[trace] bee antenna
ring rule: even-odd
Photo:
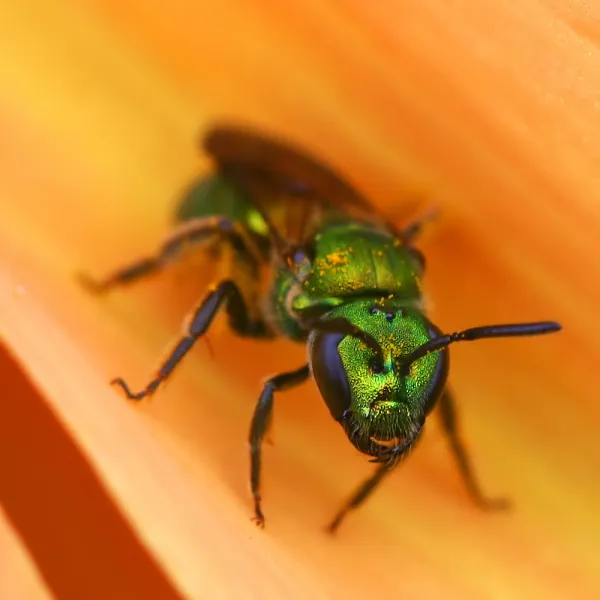
[[[383,362],[383,355],[381,347],[374,337],[368,333],[357,327],[345,318],[341,317],[335,317],[335,318],[319,320],[311,324],[311,328],[314,329],[331,333],[336,333],[348,335],[357,338],[370,348],[377,356],[377,359]]]
[[[547,334],[559,331],[563,328],[558,322],[539,322],[518,324],[494,325],[471,328],[466,330],[440,336],[433,339],[418,347],[401,361],[400,371],[403,376],[408,375],[411,365],[418,360],[431,353],[439,351],[447,347],[454,342],[465,341],[472,341],[489,338],[528,336]]]

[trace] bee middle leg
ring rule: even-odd
[[[205,334],[219,310],[225,305],[229,318],[231,327],[237,332],[258,337],[266,331],[263,323],[253,321],[249,317],[245,300],[237,285],[232,280],[224,280],[211,291],[194,311],[185,335],[181,337],[165,361],[161,365],[153,379],[140,392],[132,392],[126,382],[120,377],[114,379],[111,383],[120,386],[130,400],[139,400],[154,393],[158,387],[173,371],[183,358],[191,349],[197,340]]]
[[[169,263],[174,262],[186,246],[212,242],[216,243],[222,240],[228,241],[236,253],[248,261],[255,269],[260,261],[259,252],[242,225],[225,217],[217,216],[212,216],[190,220],[180,225],[173,232],[163,243],[156,254],[142,258],[116,271],[102,280],[95,280],[84,274],[79,275],[80,282],[88,289],[96,293],[103,293],[115,287],[129,284],[159,272]]]
[[[444,431],[448,438],[451,450],[455,459],[462,479],[470,496],[479,507],[486,510],[505,509],[510,507],[510,501],[505,498],[489,498],[483,492],[476,477],[472,463],[459,433],[455,403],[452,393],[446,388],[438,402],[440,419]]]

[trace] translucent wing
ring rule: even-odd
[[[334,217],[347,216],[377,224],[402,237],[395,227],[337,172],[312,156],[286,143],[245,128],[223,124],[211,128],[202,139],[203,150],[214,159],[222,170],[232,177],[251,195],[272,229],[273,234],[288,246],[300,245],[316,223],[327,216]]]

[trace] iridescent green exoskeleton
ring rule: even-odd
[[[237,271],[246,276],[217,282],[194,310],[189,327],[151,381],[138,393],[133,392],[121,377],[114,380],[130,399],[139,400],[154,392],[208,328],[219,310],[226,310],[232,330],[242,336],[267,339],[282,336],[307,345],[308,363],[268,379],[259,397],[250,428],[251,485],[256,523],[264,525],[260,488],[262,443],[271,419],[275,393],[302,384],[312,375],[333,418],[341,425],[351,443],[378,464],[372,476],[363,483],[330,523],[329,529],[334,532],[348,511],[360,505],[383,479],[418,443],[427,417],[436,405],[463,480],[476,503],[484,508],[505,507],[503,499],[488,499],[481,491],[458,432],[454,402],[447,386],[449,344],[494,337],[538,335],[558,331],[560,327],[555,321],[478,327],[447,335],[428,320],[423,311],[421,279],[424,271],[424,256],[412,245],[424,221],[416,221],[398,229],[365,201],[343,178],[321,163],[283,143],[238,127],[216,126],[205,135],[202,146],[215,162],[214,171],[191,185],[177,211],[177,227],[155,255],[137,261],[102,281],[84,280],[91,289],[99,292],[143,278],[177,259],[190,244],[215,253],[228,244]]]

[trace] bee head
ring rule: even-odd
[[[389,302],[377,303],[370,299],[351,302],[334,308],[320,318],[309,337],[309,363],[318,388],[332,415],[344,428],[352,443],[361,451],[375,456],[394,446],[400,446],[417,435],[445,385],[448,371],[448,354],[446,349],[428,354],[409,364],[405,361],[415,350],[441,334],[418,310]]]

